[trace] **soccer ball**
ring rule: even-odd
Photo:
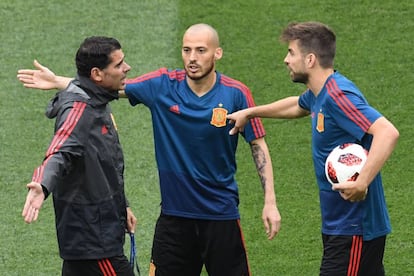
[[[334,148],[328,156],[325,163],[325,171],[326,177],[331,184],[335,184],[340,183],[346,181],[355,181],[359,174],[367,159],[368,151],[358,144],[352,143],[347,143],[338,146]]]

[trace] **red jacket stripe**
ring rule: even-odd
[[[66,139],[67,139],[72,132],[76,125],[84,110],[86,106],[86,103],[80,102],[75,102],[72,109],[68,115],[68,116],[63,124],[56,133],[49,148],[47,152],[47,156],[54,153],[55,152],[57,152]]]
[[[68,116],[62,126],[56,133],[46,153],[46,157],[41,166],[35,170],[34,174],[32,178],[32,181],[40,183],[43,176],[44,169],[46,164],[53,154],[57,152],[67,139],[69,137],[83,113],[85,109],[87,104],[82,102],[75,102]]]

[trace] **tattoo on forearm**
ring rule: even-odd
[[[251,149],[255,164],[256,164],[257,171],[259,175],[261,183],[263,190],[265,190],[266,180],[265,171],[265,167],[267,162],[265,153],[264,152],[259,145],[253,144],[251,145]]]

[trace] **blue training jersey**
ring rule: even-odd
[[[226,119],[226,114],[255,105],[250,90],[240,82],[218,73],[216,82],[213,88],[203,96],[199,97],[190,89],[186,81],[186,74],[184,70],[170,70],[163,68],[155,71],[128,81],[125,91],[132,106],[143,103],[150,109],[152,117],[156,158],[158,167],[161,196],[161,207],[164,214],[189,218],[223,220],[239,218],[238,206],[239,202],[238,189],[234,176],[236,171],[236,159],[235,154],[238,141],[238,135],[229,135],[229,131],[232,127]],[[264,136],[265,132],[260,119],[252,119],[242,134],[247,142]]]
[[[389,233],[391,229],[380,173],[377,175],[369,187],[369,191],[365,200],[360,202],[352,202],[344,200],[337,191],[332,191],[331,186],[326,177],[324,167],[327,156],[337,145],[345,143],[356,143],[362,145],[365,149],[369,150],[372,140],[372,136],[366,133],[370,126],[382,115],[372,107],[368,103],[357,87],[349,80],[335,71],[327,80],[317,97],[309,90],[305,91],[299,98],[299,106],[311,112],[312,130],[312,152],[317,182],[319,187],[322,222],[322,233],[329,235],[363,235],[364,240],[369,240]]]

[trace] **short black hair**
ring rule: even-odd
[[[78,75],[86,77],[90,77],[91,69],[95,67],[102,69],[106,68],[112,61],[110,56],[113,51],[121,49],[121,45],[118,40],[114,38],[102,36],[93,36],[85,39],[80,46],[76,54],[76,58],[75,58],[77,70]]]

